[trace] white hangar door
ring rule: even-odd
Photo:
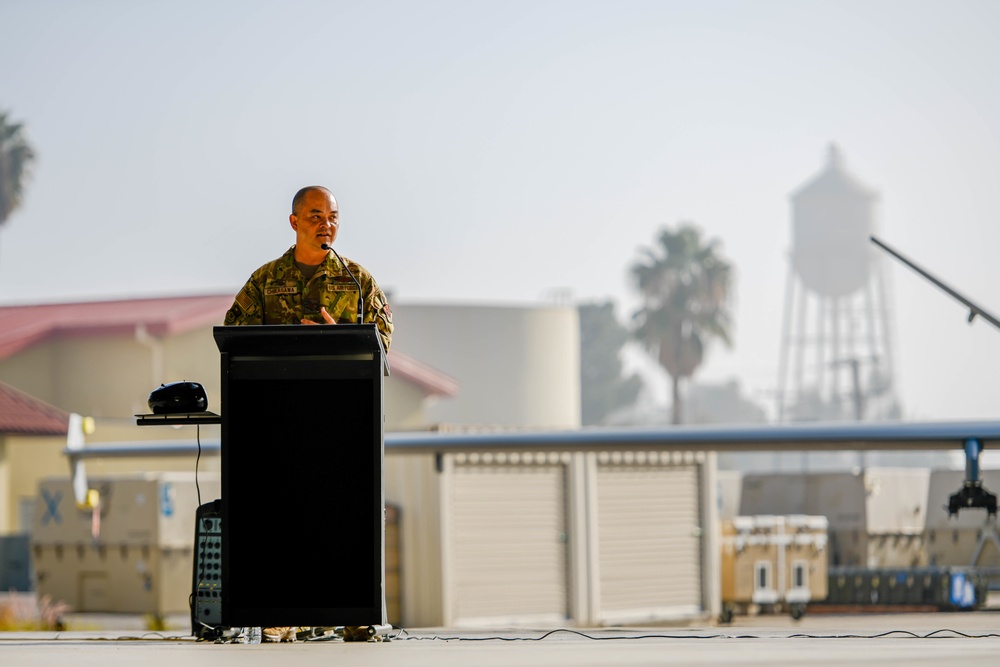
[[[568,616],[566,466],[565,462],[511,463],[509,458],[502,463],[456,463],[452,469],[451,538],[452,560],[450,594],[452,605],[451,617],[457,625],[496,622],[525,623],[542,621],[563,622]]]
[[[701,467],[690,454],[685,462],[670,463],[670,454],[641,456],[616,454],[612,460],[611,455],[599,455],[597,467],[598,618],[605,623],[692,617],[703,609],[702,590],[703,581],[701,523]]]

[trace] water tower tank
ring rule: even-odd
[[[777,407],[779,420],[898,419],[900,412],[894,389],[894,367],[886,287],[883,277],[881,258],[872,248],[869,237],[875,232],[875,209],[880,197],[846,171],[838,147],[830,145],[822,172],[791,194],[792,244],[785,295]]]
[[[832,144],[828,152],[828,160],[823,172],[792,194],[792,265],[806,288],[820,295],[831,297],[848,296],[864,286],[869,280],[871,256],[869,237],[873,230],[874,208],[878,198],[876,193],[865,186],[845,170],[840,150]]]

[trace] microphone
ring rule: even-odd
[[[335,255],[356,285],[358,290],[359,297],[358,297],[357,320],[356,324],[362,324],[364,321],[363,298],[363,294],[360,282],[358,280],[350,270],[335,249],[331,246],[325,243],[321,244],[321,248],[325,250],[332,251]]]

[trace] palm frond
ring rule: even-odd
[[[659,230],[652,246],[640,249],[640,257],[630,268],[630,273],[642,299],[642,305],[632,316],[633,326],[632,335],[664,368],[674,379],[691,377],[703,362],[706,349],[711,340],[719,340],[731,346],[732,334],[731,300],[733,276],[732,266],[720,255],[720,243],[716,239],[704,240],[700,231],[693,223],[682,223],[675,229],[665,227]]]

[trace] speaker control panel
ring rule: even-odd
[[[192,633],[198,637],[210,637],[216,634],[222,623],[222,531],[221,500],[216,500],[198,507],[196,518],[196,528],[194,544],[194,576],[192,592]]]

